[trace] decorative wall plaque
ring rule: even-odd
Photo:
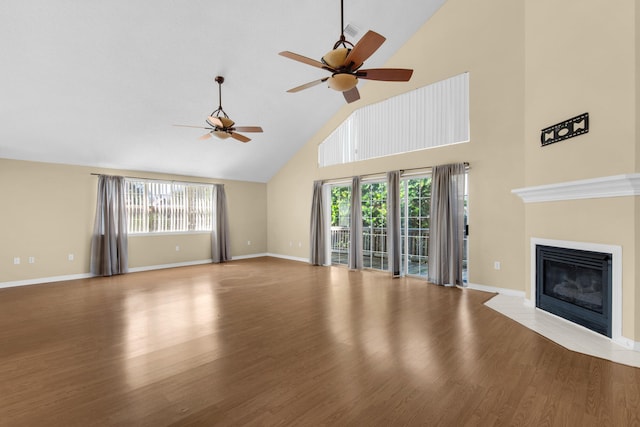
[[[589,129],[589,117],[588,113],[583,113],[583,114],[541,130],[541,145],[544,146],[580,135],[588,133]]]

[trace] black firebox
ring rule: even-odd
[[[536,245],[536,306],[544,310],[574,322],[606,336],[611,338],[612,320],[611,310],[612,280],[611,254],[567,248]]]

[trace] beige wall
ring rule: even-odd
[[[415,70],[410,83],[390,83],[368,82],[361,84],[361,101],[343,107],[297,154],[268,184],[269,252],[307,258],[309,253],[309,223],[312,182],[317,179],[328,179],[400,169],[424,167],[459,161],[470,161],[470,237],[469,274],[470,282],[516,290],[524,290],[524,205],[509,191],[524,185],[523,157],[524,93],[524,8],[522,1],[503,0],[493,1],[494,7],[487,7],[486,3],[467,0],[449,0],[386,65],[392,67],[407,67]],[[465,72],[470,72],[470,103],[471,139],[469,143],[321,169],[317,167],[317,145],[356,108]],[[302,248],[288,246],[291,239],[303,241]],[[493,269],[494,261],[501,261],[502,269],[498,271]]]
[[[229,211],[232,257],[265,253],[267,246],[266,199],[266,184],[248,182],[213,180],[140,172],[123,171],[53,164],[0,159],[0,198],[3,202],[0,224],[0,283],[85,274],[89,272],[90,243],[95,213],[97,178],[90,173],[101,173],[173,180],[224,183],[226,191]],[[211,258],[210,237],[206,234],[179,234],[148,236],[131,236],[129,248],[130,268],[151,267],[161,265],[202,261]],[[21,257],[21,264],[13,265],[13,257]],[[35,263],[29,264],[28,257],[35,257]],[[68,261],[68,254],[74,254],[74,261]]]
[[[90,177],[88,169],[68,167],[51,164],[16,161],[0,159],[0,198],[2,202],[2,213],[0,223],[0,282],[77,274],[88,272],[90,236],[92,231],[96,194],[96,184],[95,177]],[[21,257],[21,265],[13,265],[13,257]],[[27,264],[30,256],[35,257],[35,264]],[[74,262],[67,261],[68,254],[74,254]]]
[[[530,186],[634,172],[636,168],[636,143],[635,138],[636,108],[635,85],[636,81],[635,54],[635,0],[619,0],[614,3],[597,0],[573,1],[542,0],[526,3],[526,86],[525,107],[526,185]],[[590,114],[590,133],[541,148],[539,141],[539,130],[585,112]]]
[[[532,186],[638,172],[637,114],[637,13],[635,0],[623,0],[613,3],[596,0],[578,1],[540,0],[526,3],[525,41],[526,63],[525,122],[526,186]],[[623,336],[639,341],[640,324],[636,314],[640,308],[636,270],[638,255],[637,201],[632,197],[620,197],[546,203],[526,204],[525,277],[529,278],[530,238],[535,237],[623,246]],[[588,111],[590,118],[590,133],[540,148],[539,135],[541,129]],[[528,279],[526,290],[529,297],[533,287]]]

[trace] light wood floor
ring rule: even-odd
[[[492,294],[436,286],[414,279],[392,279],[380,272],[350,272],[342,268],[323,268],[275,258],[261,258],[218,265],[205,265],[0,290],[0,426],[22,426],[309,425],[445,425],[506,425],[623,426],[640,425],[640,370],[582,354],[571,352],[483,305]]]

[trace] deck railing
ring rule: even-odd
[[[386,227],[363,227],[363,255],[365,267],[382,269],[386,271],[387,260]],[[408,250],[406,254],[404,244],[402,248],[403,257],[408,255],[409,274],[426,275],[426,269],[428,258],[429,229],[408,228]],[[333,264],[348,264],[349,237],[349,227],[331,227],[331,255]],[[467,236],[464,240],[464,254],[463,267],[466,271],[466,254]]]
[[[363,247],[375,252],[386,252],[386,228],[382,227],[365,227],[363,230]],[[409,254],[426,255],[427,243],[429,235],[429,229],[408,228],[409,248]],[[332,251],[347,251],[349,246],[349,227],[341,227],[335,226],[331,228],[331,245]]]

